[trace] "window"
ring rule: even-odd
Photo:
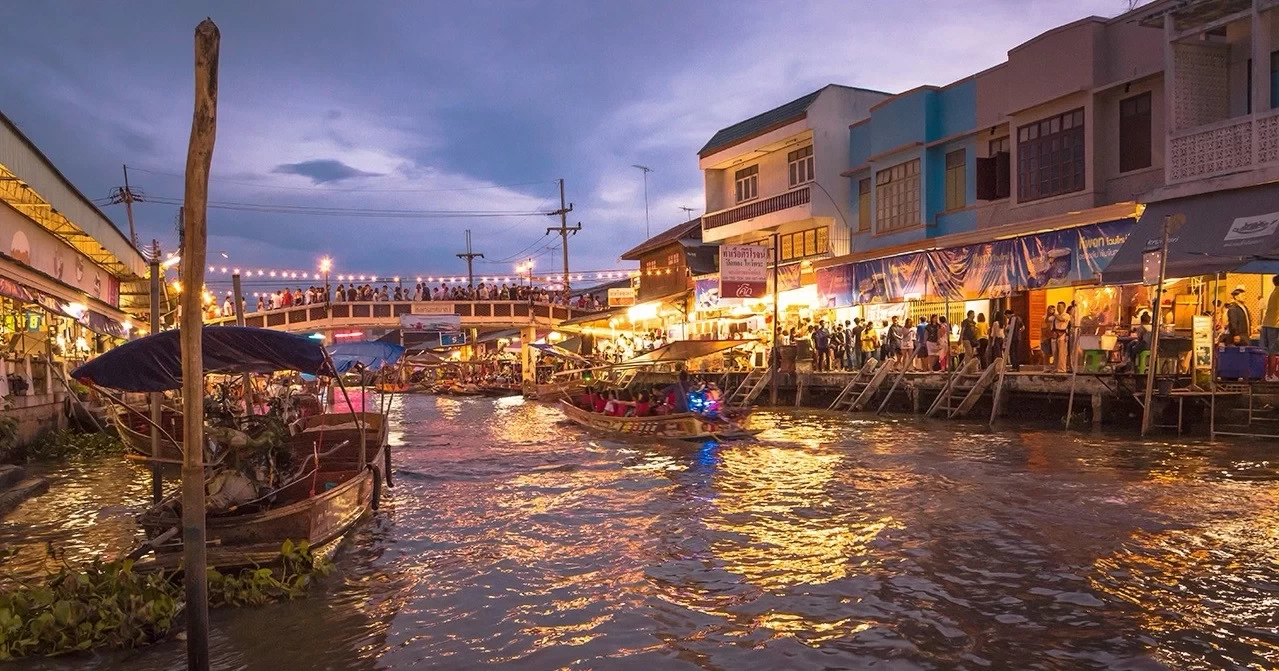
[[[781,259],[782,263],[826,253],[828,249],[828,231],[826,227],[820,227],[781,235],[779,242]]]
[[[966,150],[962,149],[945,154],[945,210],[950,211],[964,208],[966,204]]]
[[[1119,104],[1119,172],[1125,172],[1150,167],[1151,163],[1151,94],[1148,92],[1121,100]]]
[[[988,156],[993,157],[1000,153],[1009,153],[1011,148],[1009,135],[988,141]]]
[[[812,181],[814,174],[814,166],[813,149],[811,145],[788,153],[789,181],[789,186],[794,187]]]
[[[746,201],[753,199],[757,196],[758,166],[751,166],[735,172],[735,190],[736,202],[740,203]]]
[[[1081,108],[1031,124],[1019,127],[1017,164],[1018,178],[1018,200],[1024,202],[1082,190],[1085,186],[1084,149],[1084,112]]]
[[[920,199],[919,158],[876,172],[876,232],[884,232],[904,229],[920,224]]]
[[[1010,137],[1005,136],[988,141],[987,157],[975,159],[976,187],[976,199],[986,201],[1003,199],[1009,197],[1011,184]]]
[[[858,224],[858,231],[869,231],[871,226],[871,182],[870,178],[862,178],[858,184],[859,203]]]

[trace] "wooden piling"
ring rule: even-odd
[[[220,34],[215,24],[207,17],[195,30],[194,48],[195,62],[194,72],[195,94],[193,118],[186,164],[183,212],[185,225],[182,273],[185,289],[182,297],[181,342],[184,414],[184,446],[182,473],[182,522],[185,566],[184,579],[186,602],[188,669],[206,671],[210,668],[208,641],[208,603],[206,567],[205,498],[203,455],[204,433],[202,408],[204,398],[202,356],[202,306],[207,238],[206,214],[209,176],[215,139]]]

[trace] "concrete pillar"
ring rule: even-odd
[[[1102,395],[1099,393],[1095,393],[1091,395],[1092,418],[1092,424],[1094,429],[1100,429],[1102,424],[1103,407]]]
[[[1271,76],[1270,67],[1272,46],[1269,11],[1263,12],[1258,10],[1258,2],[1254,0],[1252,8],[1251,25],[1252,77],[1252,103],[1251,108],[1254,114],[1260,114],[1270,110],[1271,90]],[[1257,138],[1258,132],[1254,130],[1254,146],[1258,146]]]
[[[29,354],[24,357],[24,370],[27,387],[24,395],[29,396],[34,395],[34,386],[32,372],[32,358]]]
[[[795,406],[797,408],[802,407],[804,388],[806,375],[798,373],[796,373],[796,383]]]
[[[536,328],[533,324],[521,328],[521,351],[522,373],[522,382],[525,389],[531,388],[536,382],[536,375],[534,357],[535,349],[531,346],[536,339]]]

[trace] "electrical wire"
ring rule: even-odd
[[[526,217],[546,212],[488,210],[398,210],[320,207],[232,202],[209,202],[207,208],[215,209],[265,213],[307,215],[312,216],[330,216],[380,218],[407,218],[414,219],[502,217],[513,216]],[[182,199],[167,197],[148,197],[147,203],[166,205],[182,205]]]
[[[225,184],[231,184],[261,188],[310,192],[360,192],[383,193],[433,193],[474,191],[558,183],[558,180],[544,180],[516,183],[487,185],[483,186],[428,189],[379,189],[359,188],[339,189],[316,186],[308,187],[263,184],[249,181],[236,180],[214,177],[210,177],[210,182]],[[184,178],[183,174],[138,167],[129,165],[130,170],[161,176]]]

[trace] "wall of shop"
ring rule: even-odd
[[[28,266],[77,289],[92,297],[114,306],[119,304],[119,280],[96,264],[92,260],[6,204],[0,203],[0,253],[15,261]]]

